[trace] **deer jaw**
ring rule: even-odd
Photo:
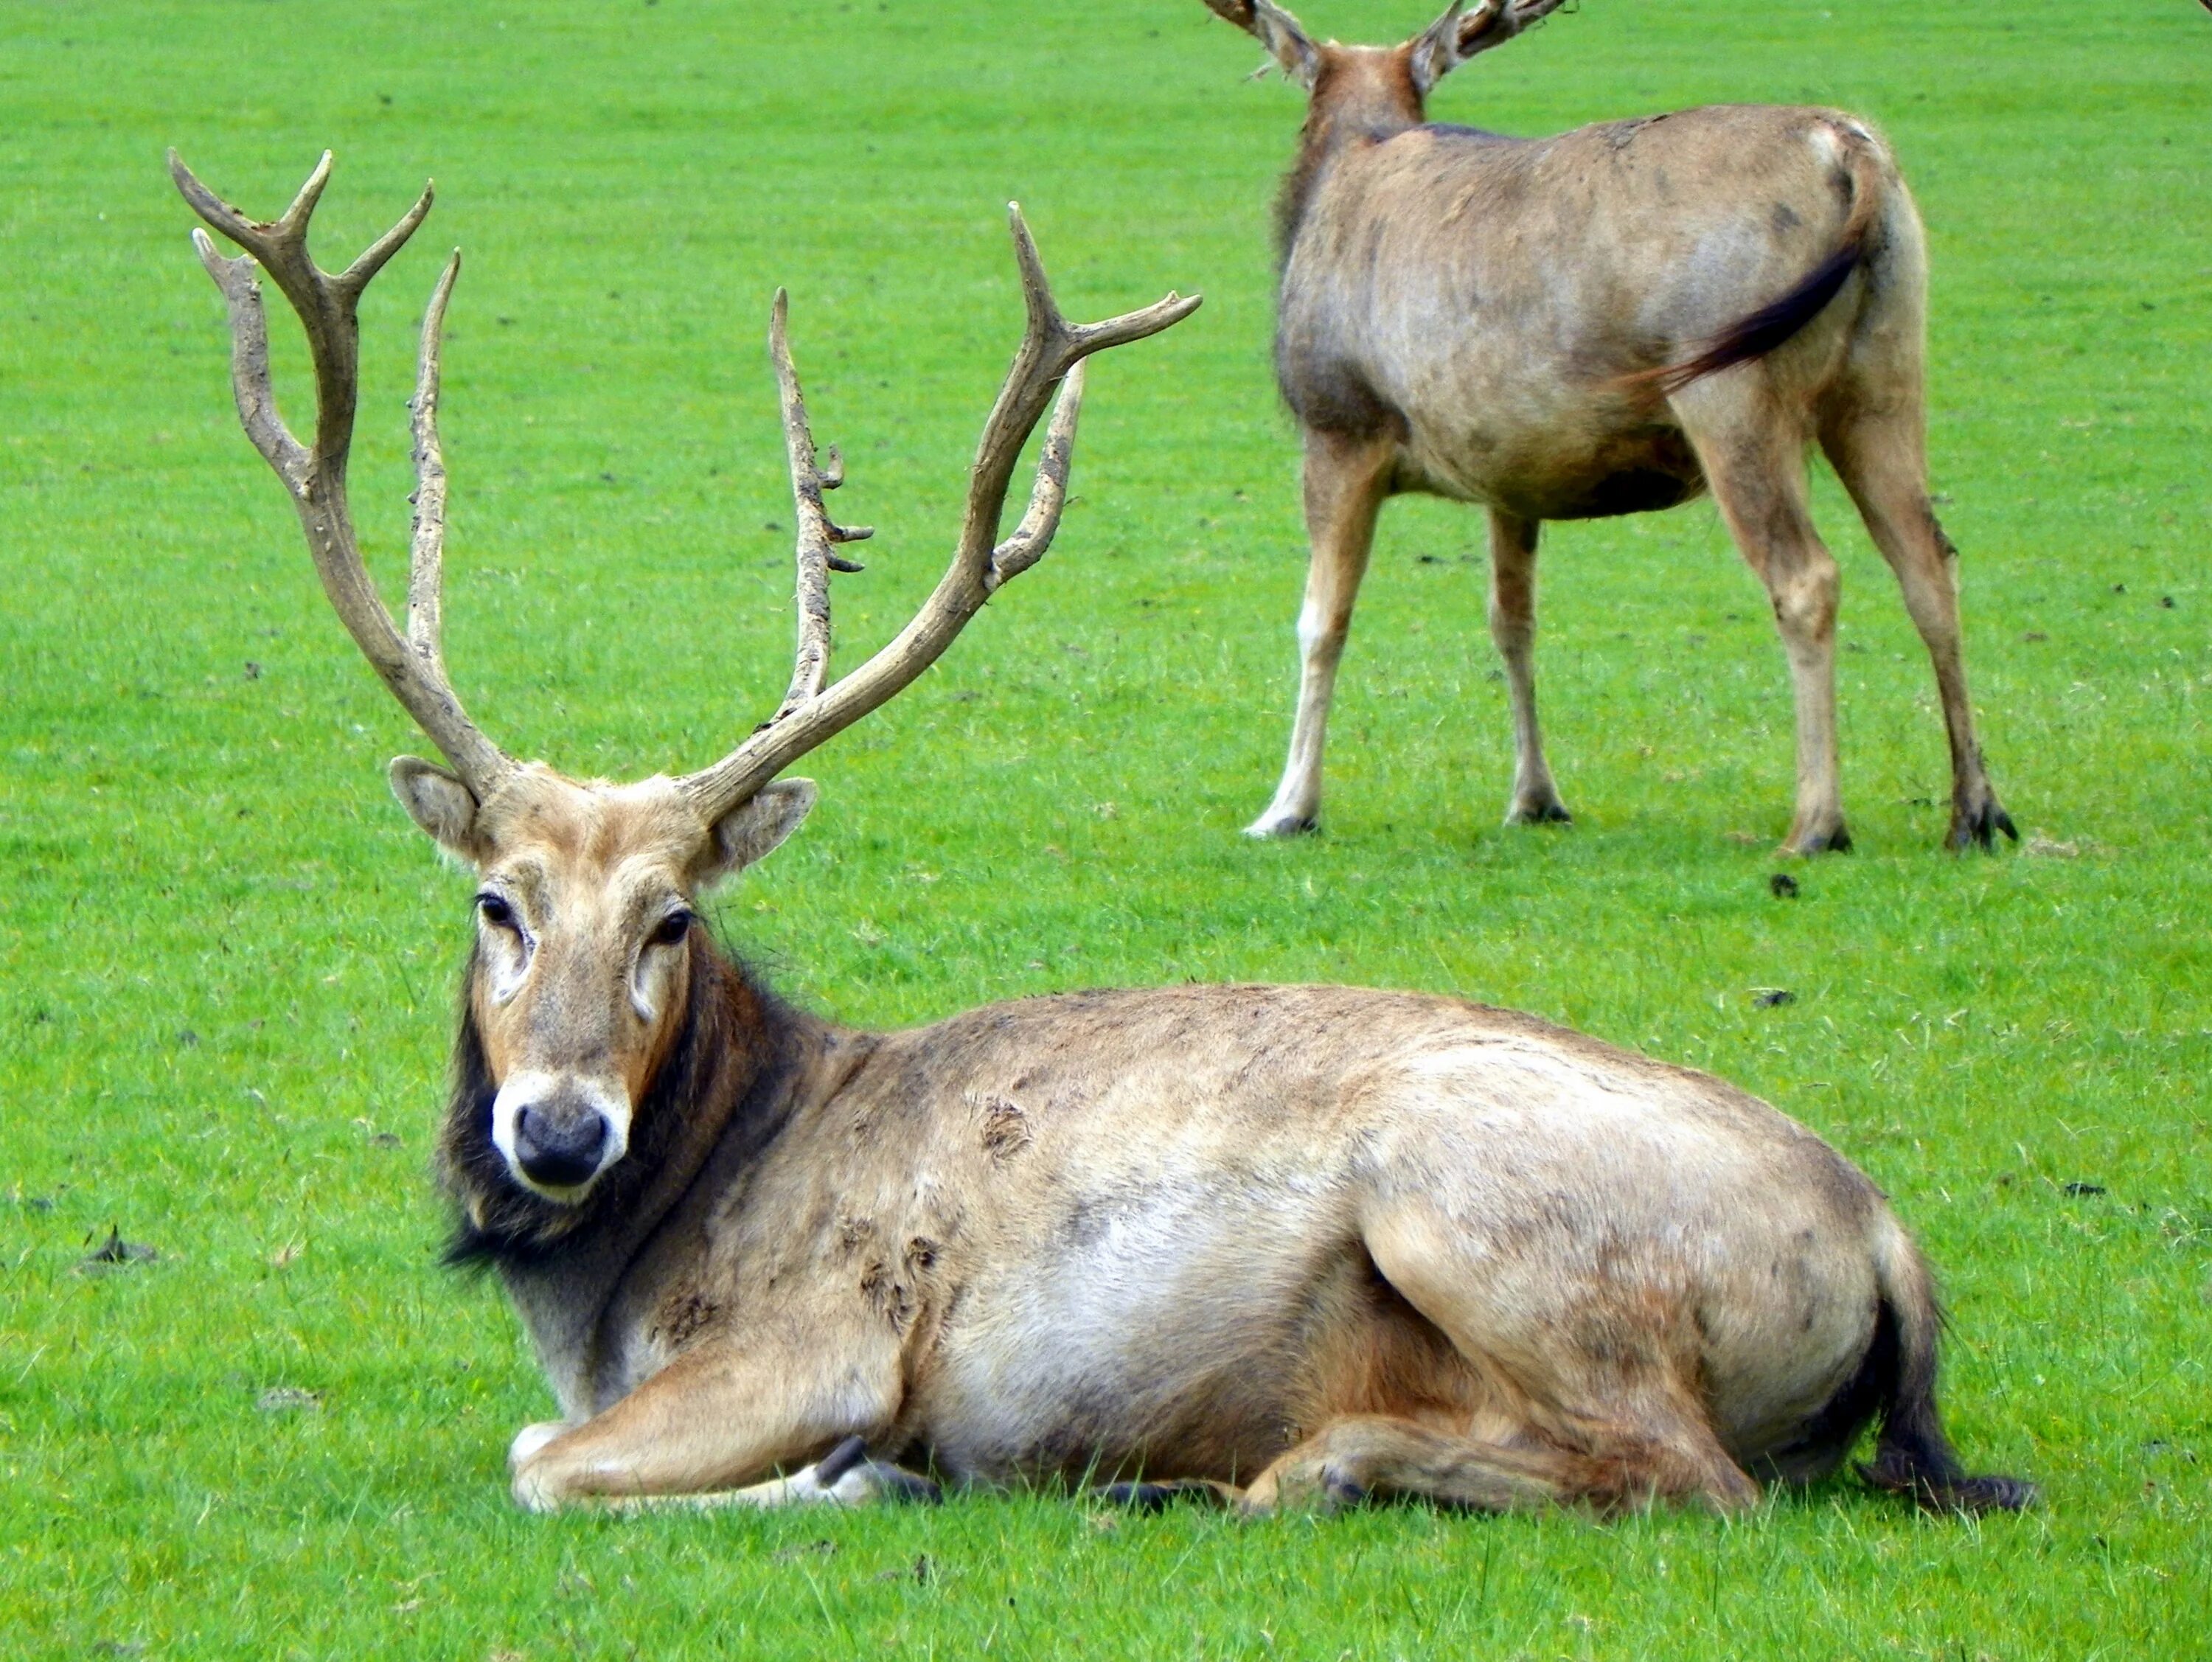
[[[704,886],[766,855],[801,821],[814,799],[811,782],[792,779],[769,787],[715,822],[704,819],[673,780],[659,776],[633,784],[572,781],[538,764],[519,767],[479,806],[439,770],[394,769],[398,794],[425,830],[477,867],[477,941],[467,995],[494,1088],[491,1139],[517,1184],[557,1204],[577,1205],[627,1153],[634,1111],[667,1056],[686,1003],[696,930],[695,897]]]

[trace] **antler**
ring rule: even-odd
[[[769,339],[780,383],[798,520],[798,659],[789,691],[775,715],[718,763],[678,782],[703,817],[714,819],[746,800],[790,764],[895,696],[932,665],[998,588],[1044,557],[1057,529],[1064,503],[1083,386],[1082,361],[1091,354],[1146,338],[1182,320],[1202,299],[1170,295],[1153,306],[1096,324],[1072,325],[1060,314],[1019,204],[1010,204],[1010,222],[1028,316],[1024,337],[978,443],[956,551],[947,571],[916,615],[894,639],[854,673],[823,691],[830,642],[828,571],[858,569],[830,552],[834,545],[868,534],[834,526],[822,507],[821,492],[843,482],[835,449],[827,472],[819,470],[786,333],[786,301],[778,293]],[[1012,471],[1057,385],[1060,390],[1027,510],[1013,533],[1000,541],[998,530]]]
[[[314,264],[306,247],[309,224],[332,167],[327,150],[284,215],[271,222],[254,222],[204,187],[172,149],[168,160],[173,180],[187,202],[205,222],[247,252],[236,259],[222,256],[204,230],[193,230],[195,248],[228,302],[233,343],[233,382],[240,421],[295,501],[325,594],[366,658],[480,801],[515,764],[471,721],[450,685],[442,654],[441,575],[446,477],[436,431],[441,322],[461,259],[456,250],[437,283],[425,315],[412,419],[416,478],[407,625],[404,638],[365,569],[348,502],[345,480],[358,392],[358,300],[364,289],[417,228],[434,202],[429,186],[404,217],[341,273],[326,273]],[[307,338],[316,384],[316,419],[312,447],[300,443],[275,406],[257,264],[276,283],[299,316]]]
[[[769,346],[780,389],[797,526],[797,643],[793,678],[773,721],[781,720],[819,693],[826,679],[830,644],[830,572],[859,573],[865,568],[831,551],[836,545],[868,539],[873,533],[872,527],[843,527],[830,519],[823,500],[823,492],[842,487],[844,478],[842,458],[833,445],[826,468],[819,466],[800,389],[787,344],[787,293],[779,287],[773,301]]]

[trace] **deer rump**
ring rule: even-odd
[[[1339,151],[1287,180],[1280,210],[1282,264],[1276,356],[1279,382],[1293,414],[1310,430],[1399,442],[1398,487],[1481,502],[1531,520],[1600,517],[1670,507],[1704,490],[1705,479],[1688,439],[1663,400],[1699,378],[1780,350],[1815,322],[1863,267],[1869,294],[1881,289],[1893,256],[1918,271],[1920,240],[1902,184],[1861,125],[1838,112],[1774,107],[1711,107],[1526,140],[1433,123]],[[1803,423],[1846,350],[1854,306],[1840,306],[1795,374]],[[1893,195],[1904,216],[1891,226],[1882,210]]]
[[[872,1452],[965,1483],[1193,1480],[1241,1488],[1247,1504],[1401,1494],[1487,1508],[1572,1500],[1609,1507],[1664,1496],[1747,1505],[1759,1476],[1808,1482],[1833,1470],[1876,1412],[1887,1415],[1878,1482],[1951,1505],[2005,1504],[1958,1471],[1934,1415],[1935,1312],[1919,1257],[1872,1184],[1808,1131],[1719,1080],[1632,1055],[1530,1017],[1443,998],[1326,987],[1194,987],[1037,997],[890,1036],[848,1032],[781,1007],[716,958],[665,1077],[641,1109],[635,1172],[575,1215],[507,1213],[502,1233],[464,1227],[461,1253],[499,1264],[574,1425],[688,1371],[749,1379],[773,1355],[779,1416],[818,1429],[790,1446],[787,1469],[855,1435]],[[489,1144],[465,1028],[445,1171],[466,1213],[480,1218],[518,1202]],[[694,1498],[769,1473],[714,1470],[710,1428],[669,1424],[670,1440],[702,1437]],[[620,1475],[582,1488],[620,1497]]]

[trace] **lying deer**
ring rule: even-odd
[[[1817,437],[1895,575],[1933,662],[1948,734],[1953,776],[1952,848],[2017,835],[1984,773],[1962,664],[1952,547],[1932,513],[1924,462],[1925,247],[1914,204],[1883,142],[1850,115],[1813,108],[1717,107],[1597,125],[1534,142],[1425,122],[1425,99],[1446,72],[1540,21],[1562,0],[1459,0],[1417,38],[1392,48],[1317,45],[1272,0],[1206,0],[1212,11],[1255,34],[1310,98],[1298,156],[1279,201],[1279,386],[1302,429],[1310,569],[1298,630],[1304,670],[1288,763],[1272,804],[1248,829],[1256,837],[1298,833],[1317,823],[1328,707],[1382,501],[1410,490],[1480,503],[1489,509],[1492,634],[1506,667],[1516,746],[1509,823],[1568,820],[1543,752],[1534,692],[1534,565],[1540,523],[1668,508],[1709,488],[1741,553],[1767,587],[1796,685],[1798,794],[1786,849],[1802,854],[1850,847],[1838,781],[1833,659],[1838,573],[1809,515],[1804,452]]]
[[[358,295],[423,216],[430,195],[341,275],[319,270],[306,247],[328,158],[282,218],[255,223],[172,162],[186,200],[246,255],[197,246],[228,301],[240,416],[295,499],[324,588],[354,639],[447,760],[394,762],[392,783],[416,824],[479,876],[440,1168],[460,1214],[454,1255],[495,1264],[528,1329],[564,1416],[514,1439],[513,1492],[524,1506],[757,1505],[934,1494],[918,1466],[964,1484],[1107,1478],[1141,1501],[1190,1484],[1253,1509],[1404,1495],[1482,1508],[1695,1498],[1732,1510],[1757,1499],[1756,1476],[1802,1482],[1831,1470],[1879,1415],[1873,1482],[1936,1507],[2018,1507],[2027,1486],[1960,1471],[1936,1409],[1937,1312],[1923,1260],[1873,1184],[1809,1132],[1718,1080],[1631,1055],[1528,1017],[1444,998],[1325,987],[1179,987],[1031,998],[903,1033],[857,1032],[786,1005],[719,948],[696,912],[702,890],[773,851],[810,810],[815,787],[780,770],[915,680],[1000,587],[1043,557],[1061,516],[1087,355],[1162,331],[1199,303],[1177,298],[1087,327],[1062,320],[1018,210],[1012,220],[1028,326],[978,447],[952,565],[915,619],[860,668],[830,684],[829,578],[853,539],[823,508],[841,469],[818,464],[778,295],[771,329],[798,521],[798,669],[774,717],[704,771],[626,784],[575,779],[507,757],[462,711],[440,651],[444,472],[436,430],[441,326],[458,265],[447,265],[426,313],[413,420],[419,485],[404,632],[365,572],[344,489],[356,395]],[[301,314],[319,389],[315,438],[300,443],[274,407],[256,261]],[[1012,470],[1058,386],[1028,514],[997,539]]]

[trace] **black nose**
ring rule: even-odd
[[[604,1117],[592,1109],[556,1118],[533,1107],[525,1107],[518,1120],[515,1150],[520,1168],[532,1182],[555,1188],[575,1187],[597,1174],[608,1134]]]

